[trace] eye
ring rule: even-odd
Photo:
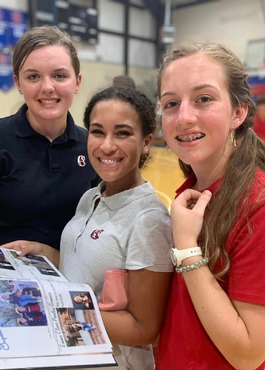
[[[57,74],[53,77],[58,80],[62,80],[66,78],[66,76],[64,74],[60,73]]]
[[[131,133],[127,131],[123,130],[121,131],[119,131],[115,134],[118,136],[122,137],[122,136],[126,137],[131,135]]]
[[[167,109],[169,109],[175,107],[179,105],[178,102],[174,101],[169,101],[171,102],[167,102],[163,107],[162,105],[162,110]]]
[[[89,135],[90,134],[97,136],[101,136],[105,134],[104,133],[102,130],[98,129],[92,129],[89,131]]]
[[[39,75],[37,74],[32,74],[27,77],[29,80],[35,80],[39,79]]]
[[[198,101],[200,103],[207,103],[212,101],[213,99],[211,97],[207,96],[203,96],[199,98]]]

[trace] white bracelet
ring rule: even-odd
[[[209,258],[205,257],[207,258],[202,258],[202,259],[192,264],[186,266],[176,267],[176,269],[175,269],[177,273],[182,273],[199,268],[200,267],[208,264],[209,260]]]

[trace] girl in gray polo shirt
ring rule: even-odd
[[[81,197],[74,216],[66,226],[62,233],[60,251],[60,270],[69,281],[89,284],[94,291],[99,301],[101,295],[106,270],[126,269],[129,273],[129,303],[123,310],[113,311],[100,311],[109,337],[113,344],[113,352],[120,370],[154,370],[154,363],[152,345],[159,333],[163,321],[173,266],[170,257],[170,251],[173,246],[170,217],[166,208],[157,196],[151,184],[142,178],[140,170],[147,161],[151,143],[156,124],[153,105],[145,95],[133,88],[121,86],[113,86],[96,94],[87,105],[84,116],[84,122],[88,132],[88,153],[91,164],[103,181],[95,188],[89,190]],[[41,244],[38,253],[45,253],[50,260],[52,255],[47,255],[48,247],[42,249]],[[53,257],[52,262],[57,263]]]

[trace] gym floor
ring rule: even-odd
[[[175,190],[184,182],[184,177],[179,167],[178,160],[175,154],[173,154],[169,148],[165,146],[152,146],[150,152],[151,159],[146,168],[142,169],[142,173],[144,180],[149,180],[156,191],[156,192],[159,197],[170,211],[171,204],[175,196]]]

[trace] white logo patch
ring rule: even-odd
[[[86,159],[84,155],[79,155],[77,159],[77,162],[80,167],[82,167],[86,166]]]

